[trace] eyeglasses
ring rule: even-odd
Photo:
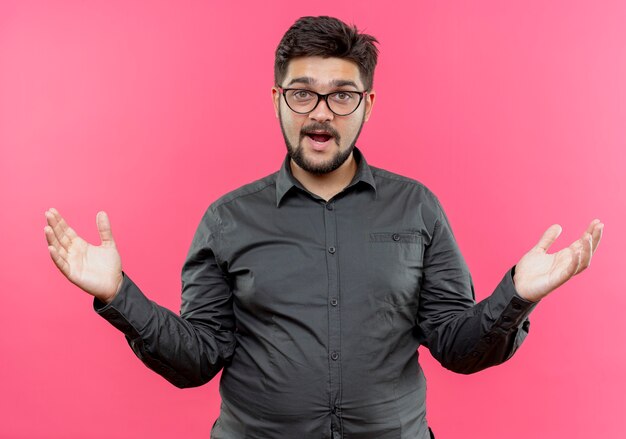
[[[354,91],[339,91],[326,94],[321,94],[305,89],[285,89],[278,87],[283,96],[288,107],[297,114],[307,114],[313,111],[322,99],[325,101],[327,106],[335,115],[342,116],[346,116],[356,111],[367,91],[360,92]]]

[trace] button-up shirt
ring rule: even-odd
[[[182,271],[182,302],[179,316],[147,299],[126,274],[119,293],[108,306],[96,301],[96,311],[125,334],[134,352],[146,365],[180,388],[205,384],[221,370],[221,413],[212,430],[212,439],[275,438],[423,439],[429,437],[425,413],[425,378],[418,362],[417,348],[423,344],[443,366],[459,373],[472,373],[510,359],[529,331],[527,316],[535,305],[516,294],[510,269],[491,296],[476,305],[470,274],[456,243],[448,221],[437,198],[420,182],[369,166],[359,150],[355,149],[358,170],[351,184],[327,202],[306,190],[292,175],[288,157],[279,171],[225,195],[208,208],[198,227]]]

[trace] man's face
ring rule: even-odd
[[[329,173],[337,169],[351,156],[354,146],[364,122],[369,119],[375,95],[371,91],[365,96],[356,111],[346,116],[338,116],[329,109],[325,101],[321,99],[316,108],[308,114],[297,114],[289,108],[277,87],[272,89],[276,114],[280,121],[282,131],[290,157],[294,163],[305,171],[317,175]],[[290,60],[285,78],[280,86],[284,88],[293,88],[310,90],[322,94],[340,91],[363,91],[364,88],[358,67],[354,62],[338,58],[302,57]]]

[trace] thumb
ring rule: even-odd
[[[536,246],[538,248],[544,252],[546,252],[562,232],[562,228],[559,224],[554,224],[547,229],[544,233]]]
[[[105,211],[101,211],[97,213],[96,220],[97,226],[102,243],[108,243],[106,242],[114,243],[113,235],[112,235],[110,223],[107,215]]]

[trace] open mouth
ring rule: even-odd
[[[337,137],[333,132],[333,130],[326,129],[316,128],[311,127],[311,128],[303,130],[303,135],[307,137],[316,144],[320,145],[326,145],[331,140]]]
[[[301,132],[301,139],[308,138],[308,142],[311,148],[316,151],[321,152],[329,150],[333,144],[339,145],[340,139],[339,135],[333,127],[315,123],[303,128]]]
[[[314,141],[320,143],[324,143],[330,140],[333,136],[327,133],[307,133],[306,135]]]

